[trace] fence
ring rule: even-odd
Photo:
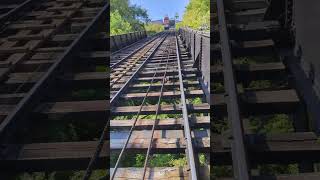
[[[147,37],[147,33],[145,31],[141,31],[139,32],[134,32],[126,34],[117,35],[113,36],[110,37],[110,47],[111,51],[115,51],[120,49],[133,43],[134,42],[135,42],[146,37]]]
[[[179,28],[179,33],[187,49],[188,49],[191,54],[192,58],[194,62],[194,66],[192,67],[200,69],[202,73],[202,78],[204,85],[208,91],[208,96],[210,93],[210,41],[210,34],[209,32],[205,32],[193,30],[189,28]]]

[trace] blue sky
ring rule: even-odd
[[[190,0],[130,0],[131,4],[135,4],[139,5],[144,8],[147,9],[149,16],[150,19],[153,20],[164,19],[162,18],[166,15],[169,15],[170,19],[173,18],[176,12],[179,14],[179,20],[181,20],[183,15],[183,13],[189,1]]]

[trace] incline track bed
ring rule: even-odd
[[[223,0],[216,0],[212,5],[214,10],[212,15],[213,19],[213,36],[211,48],[211,57],[213,57],[211,64],[211,111],[213,130],[212,128],[211,146],[212,166],[211,173],[215,179],[224,178],[247,180],[248,179],[279,179],[283,180],[296,179],[319,179],[320,175],[315,164],[319,163],[320,145],[317,135],[313,132],[312,125],[309,121],[304,99],[299,96],[299,91],[295,90],[295,84],[287,64],[282,62],[282,57],[278,54],[282,49],[290,44],[283,41],[286,36],[282,30],[281,22],[262,19],[269,5],[262,1],[257,0],[249,1],[231,1],[225,4]]]
[[[125,84],[121,81],[115,81],[111,87],[111,91],[113,95],[110,102],[111,108],[110,135],[111,167],[111,175],[114,179],[133,178],[143,179],[143,177],[148,179],[177,178],[196,179],[193,177],[203,177],[208,174],[208,167],[200,164],[198,158],[200,154],[208,155],[210,140],[209,127],[209,105],[207,102],[199,80],[201,76],[199,71],[192,67],[193,63],[182,43],[179,37],[175,35],[175,31],[167,31],[156,35],[157,40],[148,43],[132,57],[141,56],[141,63],[135,64],[136,68],[131,68],[126,74],[127,79]],[[152,161],[157,161],[157,158],[167,155],[174,157],[186,157],[185,164],[180,167],[154,167]],[[123,69],[127,68],[130,64],[131,59],[128,59],[116,68],[111,70],[111,78],[124,73]],[[138,168],[125,162],[131,157],[142,156],[144,164]],[[181,67],[181,75],[178,74]],[[184,90],[182,95],[181,89]]]

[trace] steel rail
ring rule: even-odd
[[[138,48],[131,53],[125,57],[121,59],[121,60],[116,63],[112,65],[111,66],[111,70],[115,68],[121,63],[132,56],[137,52],[143,48],[150,43],[157,39],[157,36],[154,37],[150,40],[146,42]],[[128,46],[130,46],[134,44],[136,43],[134,43],[130,45]],[[128,48],[130,47],[125,47]],[[135,42],[137,43],[139,42]]]
[[[142,180],[146,179],[145,178],[147,165],[148,164],[148,160],[149,158],[152,145],[154,133],[156,124],[157,124],[158,120],[157,118],[160,111],[160,105],[162,98],[163,94],[163,90],[166,78],[166,76],[168,68],[168,63],[170,58],[169,57],[169,52],[167,46],[166,49],[168,51],[167,58],[166,66],[164,74],[162,78],[162,85],[160,91],[160,95],[157,103],[156,112],[153,125],[152,128],[150,140],[148,146],[148,148],[145,161],[144,163],[143,174]],[[170,46],[170,43],[167,45]]]
[[[190,167],[191,177],[192,180],[197,180],[198,178],[198,173],[196,167],[196,162],[195,162],[193,146],[192,141],[191,130],[189,122],[185,93],[182,75],[182,69],[180,55],[180,51],[178,41],[178,39],[176,35],[175,37],[176,53],[178,66],[179,80],[180,89],[181,99],[182,106],[183,120],[184,131],[187,142],[187,154],[189,166]]]
[[[110,82],[110,87],[111,87],[119,80],[128,73],[131,69],[135,67],[135,64],[131,64],[133,65],[129,65],[123,72],[122,71],[120,75],[115,77],[112,79],[110,79],[111,83]],[[143,54],[139,54],[139,57],[135,58],[134,58],[133,62],[134,60],[136,64],[140,59],[144,57],[144,55],[148,53],[153,47],[157,45],[156,43],[154,44],[149,48],[147,49],[143,52],[141,53]],[[143,47],[147,47],[145,46],[149,44],[147,44]]]
[[[161,65],[158,65],[156,70],[153,75],[152,79],[148,88],[141,104],[138,112],[135,117],[133,125],[132,125],[127,138],[125,144],[121,150],[121,151],[118,158],[113,171],[110,179],[113,180],[116,174],[116,172],[121,161],[121,159],[123,155],[128,144],[134,129],[135,129],[136,125],[136,121],[137,122],[143,107],[146,101],[148,95],[154,82],[156,75],[160,66]]]
[[[23,11],[22,10],[27,8],[35,2],[35,0],[25,0],[25,1],[13,9],[11,10],[1,17],[0,18],[0,23],[2,27],[0,28],[2,28],[7,25],[5,22],[5,21],[9,21],[9,20],[11,21],[17,18],[18,18],[19,11]],[[42,1],[44,0],[40,0]]]
[[[87,26],[72,43],[62,55],[48,70],[41,78],[32,88],[22,100],[18,103],[16,108],[6,117],[0,125],[0,134],[2,137],[10,125],[11,127],[17,120],[25,115],[25,113],[32,109],[39,101],[42,95],[47,89],[51,82],[55,80],[56,75],[59,73],[59,69],[65,65],[67,59],[73,58],[75,54],[84,43],[83,42],[87,40],[90,35],[95,32],[101,23],[105,21],[107,17],[105,15],[108,11],[109,7],[109,3],[106,3],[104,7],[102,7],[100,12],[95,16]]]
[[[227,100],[227,104],[228,118],[231,123],[233,140],[232,141],[232,160],[233,162],[235,179],[242,180],[249,180],[249,174],[248,169],[247,156],[246,151],[244,143],[244,137],[242,123],[240,116],[238,100],[237,92],[234,73],[231,53],[226,23],[223,0],[217,0],[217,10],[219,23],[219,27],[221,47],[223,66],[224,81],[226,93],[225,96]]]
[[[159,41],[159,42],[156,46],[156,47],[152,52],[139,67],[131,76],[126,82],[117,92],[117,93],[111,98],[110,103],[111,108],[112,106],[121,95],[126,89],[128,86],[133,80],[144,66],[154,54],[156,51],[160,46],[166,38],[167,34],[165,34],[163,39]]]

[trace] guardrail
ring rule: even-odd
[[[206,32],[198,31],[188,28],[179,28],[179,33],[187,49],[190,53],[194,62],[194,63],[193,67],[201,70],[202,74],[203,85],[208,89],[208,94],[206,95],[209,95],[210,89],[210,32]]]
[[[133,43],[134,42],[135,42],[146,37],[147,37],[147,35],[146,31],[141,31],[139,32],[134,32],[126,34],[117,35],[113,36],[110,37],[110,47],[111,51],[115,51],[120,49]]]

